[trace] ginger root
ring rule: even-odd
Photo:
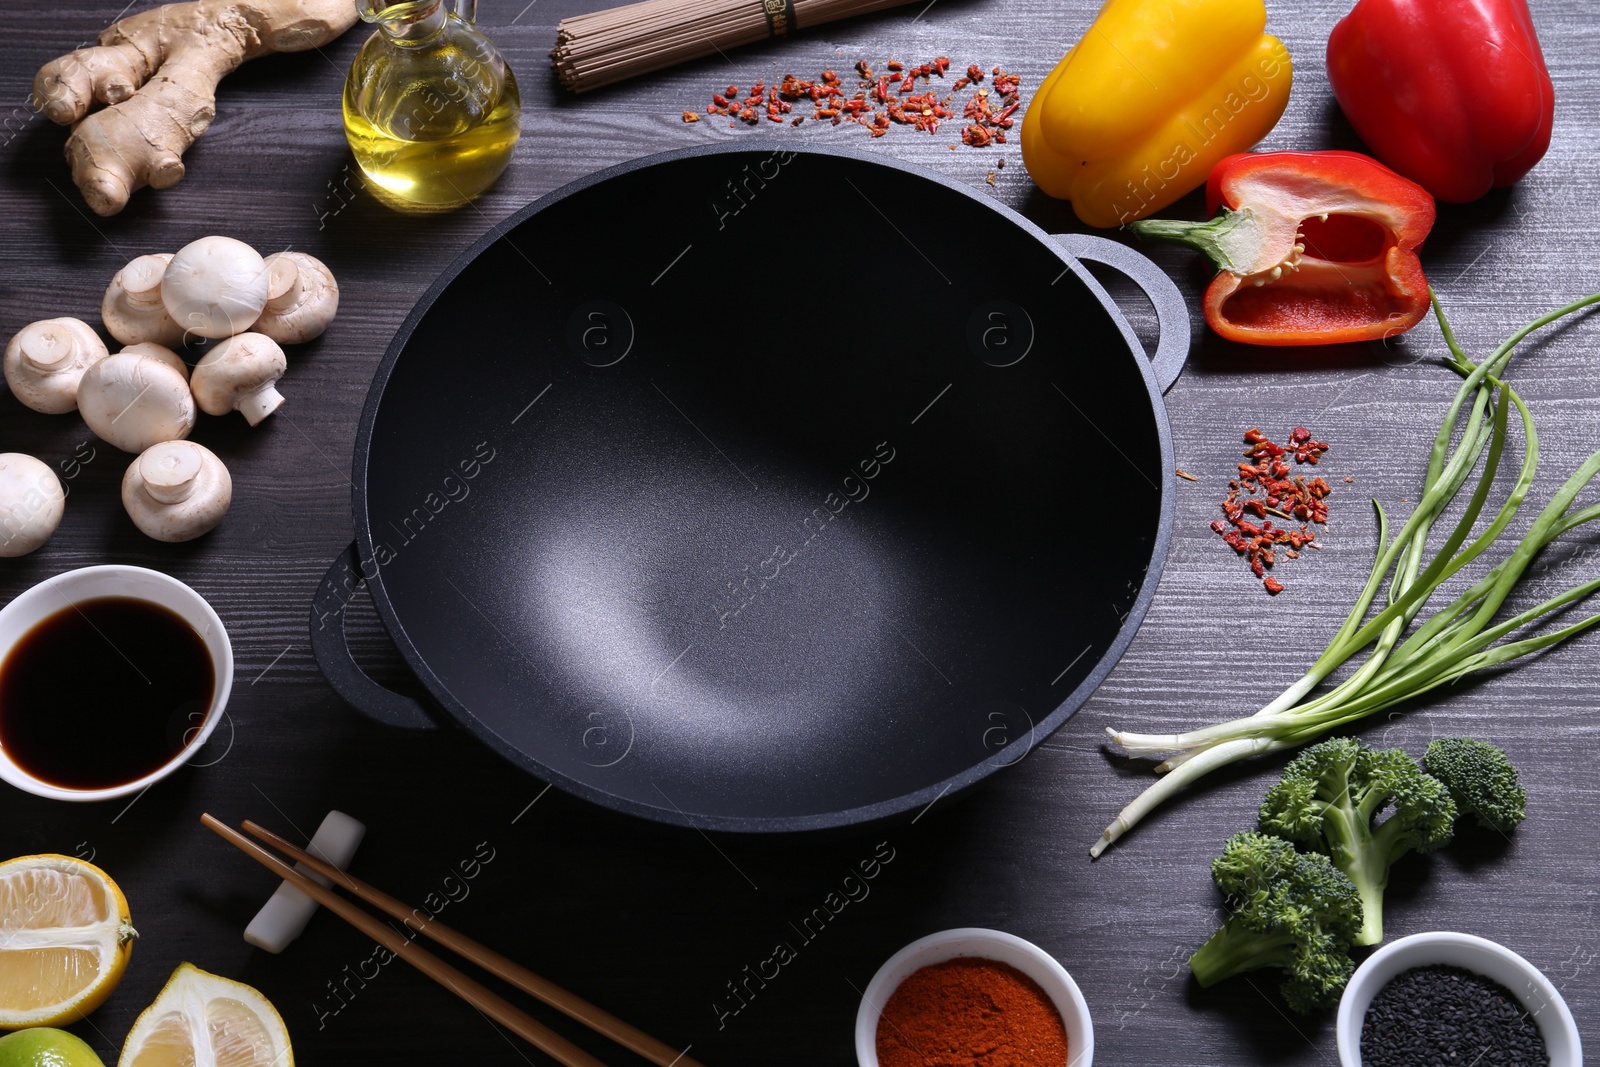
[[[76,125],[64,148],[74,181],[93,210],[104,217],[120,212],[133,192],[147,185],[159,189],[173,186],[185,176],[182,155],[215,117],[215,90],[221,79],[247,60],[271,53],[303,51],[328,43],[350,28],[358,18],[355,0],[196,0],[164,6],[120,20],[100,33],[98,46],[81,49],[45,64],[34,80],[34,103],[55,123]],[[109,105],[91,114],[95,102]]]

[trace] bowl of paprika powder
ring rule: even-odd
[[[866,988],[857,1016],[855,1042],[859,1067],[921,1067],[932,1060],[957,1067],[1093,1067],[1093,1028],[1086,1002],[1074,980],[1055,958],[1022,938],[1001,931],[979,928],[957,928],[925,936],[900,950],[881,966]]]

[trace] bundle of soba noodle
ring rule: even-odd
[[[692,59],[838,19],[901,5],[910,0],[646,0],[560,21],[552,61],[564,86],[575,92],[582,92]]]

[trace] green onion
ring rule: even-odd
[[[1538,436],[1525,402],[1501,376],[1517,345],[1535,330],[1600,301],[1597,292],[1539,317],[1511,335],[1481,364],[1471,361],[1455,339],[1436,296],[1430,292],[1433,310],[1450,352],[1444,363],[1464,378],[1435,437],[1417,506],[1391,540],[1387,515],[1376,500],[1379,548],[1371,573],[1344,622],[1307,673],[1254,715],[1180,734],[1139,734],[1107,728],[1112,739],[1132,756],[1173,753],[1155,769],[1165,775],[1122,810],[1089,852],[1096,857],[1161,803],[1210,772],[1242,758],[1300,746],[1332,730],[1421,695],[1475,671],[1504,664],[1556,644],[1600,624],[1599,614],[1554,630],[1512,636],[1600,591],[1600,579],[1589,581],[1501,621],[1496,616],[1536,555],[1555,538],[1600,517],[1600,504],[1573,510],[1574,501],[1600,471],[1600,451],[1590,456],[1551,498],[1521,540],[1478,581],[1406,634],[1439,586],[1496,545],[1522,505],[1538,467]],[[1485,508],[1506,448],[1511,411],[1521,422],[1524,450],[1520,471],[1506,498],[1482,532],[1468,541]],[[1476,470],[1481,473],[1457,523],[1429,559],[1427,542],[1432,529]],[[1348,677],[1319,694],[1315,692],[1335,671],[1365,649],[1367,658]],[[1372,610],[1381,591],[1384,604]]]

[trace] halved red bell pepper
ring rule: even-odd
[[[1361,0],[1330,34],[1326,60],[1331,87],[1348,120],[1377,157],[1445,202],[1467,202],[1521,179],[1546,152],[1551,138],[1555,94],[1525,0]]]
[[[1425,316],[1429,308],[1428,286],[1417,252],[1435,220],[1435,203],[1427,191],[1363,154],[1342,151],[1284,152],[1229,155],[1212,170],[1207,187],[1208,210],[1221,212],[1205,223],[1147,219],[1130,225],[1141,236],[1178,242],[1200,249],[1220,270],[1203,297],[1206,321],[1220,336],[1245,343],[1269,345],[1310,345],[1382,339],[1408,330]]]

